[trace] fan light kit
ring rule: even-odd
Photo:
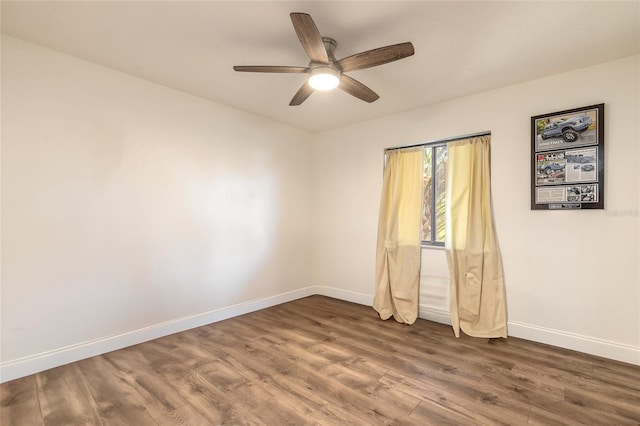
[[[319,67],[312,69],[309,73],[310,76],[308,82],[311,87],[317,90],[326,91],[331,90],[335,88],[339,85],[339,77],[340,73],[337,69],[329,67]]]
[[[278,73],[305,73],[309,75],[308,79],[294,96],[289,105],[296,106],[301,104],[316,90],[326,91],[338,87],[344,91],[360,99],[370,103],[378,99],[379,95],[363,84],[343,73],[372,67],[405,58],[414,54],[414,48],[411,42],[406,42],[370,50],[349,56],[340,60],[335,59],[334,52],[338,43],[332,38],[321,36],[311,16],[305,13],[291,13],[290,16],[297,35],[310,61],[307,67],[293,66],[234,66],[234,71],[247,72]]]

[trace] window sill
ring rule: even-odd
[[[445,246],[443,244],[442,246],[438,245],[424,244],[425,243],[421,244],[421,248],[424,249],[444,250],[445,250]]]

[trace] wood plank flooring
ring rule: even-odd
[[[320,296],[313,296],[60,367],[0,385],[0,425],[290,425],[570,425],[640,425],[640,367],[514,338],[493,340],[466,337],[454,338],[450,326],[419,320],[412,327],[379,319],[372,308]]]

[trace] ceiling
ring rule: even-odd
[[[371,119],[451,99],[568,71],[640,53],[640,2],[545,2],[323,1],[103,1],[2,1],[1,13],[3,33],[182,91],[313,132]],[[415,47],[416,55],[399,61],[348,74],[378,92],[380,99],[370,105],[341,91],[316,92],[300,106],[291,107],[287,104],[305,80],[305,74],[261,74],[233,72],[232,65],[282,65],[307,66],[308,60],[296,36],[289,17],[290,12],[310,13],[321,33],[337,40],[336,58],[375,48],[411,40]]]

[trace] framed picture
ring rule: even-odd
[[[540,115],[531,117],[531,210],[542,210],[604,209],[605,192],[604,187],[605,170],[604,131],[604,104],[590,106]]]

